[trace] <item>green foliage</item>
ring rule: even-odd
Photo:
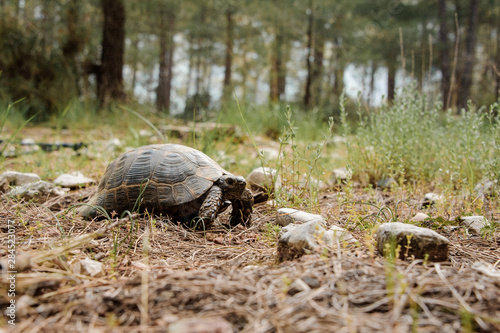
[[[76,87],[71,83],[75,81],[67,68],[60,49],[47,48],[44,40],[37,31],[22,29],[17,26],[10,26],[0,30],[0,46],[2,53],[0,60],[0,68],[2,72],[0,76],[0,98],[4,100],[17,100],[25,98],[28,104],[23,111],[23,117],[30,117],[38,113],[37,121],[47,120],[49,116],[58,106],[65,105],[76,95]]]
[[[379,111],[360,118],[360,124],[353,137],[349,137],[348,151],[350,164],[355,170],[355,178],[368,180],[372,184],[383,178],[392,177],[401,185],[407,183],[419,184],[430,181],[453,187],[466,187],[471,191],[476,182],[487,176],[491,180],[499,179],[498,158],[498,134],[500,130],[500,123],[493,111],[498,109],[498,105],[492,105],[489,115],[484,108],[477,109],[472,105],[457,116],[450,111],[444,114],[440,111],[442,105],[427,100],[427,96],[417,92],[414,87],[409,87],[398,95],[393,105],[385,104]],[[344,132],[348,131],[344,120]]]
[[[323,170],[319,161],[324,148],[333,131],[333,121],[331,118],[328,124],[328,131],[324,136],[322,142],[303,146],[299,146],[297,135],[301,128],[295,126],[295,121],[292,117],[291,107],[287,107],[285,114],[287,122],[282,131],[279,140],[280,144],[279,155],[276,165],[276,169],[281,181],[281,187],[276,189],[275,197],[278,203],[285,203],[305,207],[309,209],[318,209],[319,183],[319,178]]]

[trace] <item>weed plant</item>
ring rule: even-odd
[[[443,112],[440,102],[428,101],[427,96],[416,91],[415,87],[411,86],[398,95],[393,104],[384,104],[378,112],[373,112],[365,116],[360,116],[359,124],[353,136],[349,136],[350,128],[346,121],[346,110],[341,118],[344,135],[348,136],[348,163],[355,171],[355,177],[372,184],[383,178],[393,177],[400,185],[406,184],[417,185],[431,184],[449,189],[464,189],[470,192],[478,181],[484,178],[498,181],[500,177],[498,155],[500,124],[497,114],[499,109],[498,104],[493,104],[488,113],[484,108],[476,108],[471,104],[457,115],[450,110]]]

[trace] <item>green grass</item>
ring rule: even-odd
[[[155,112],[147,105],[110,106],[107,110],[99,110],[93,105],[74,100],[45,123],[31,124],[17,132],[28,120],[23,115],[22,103],[2,107],[2,139],[20,139],[26,137],[26,132],[31,126],[52,128],[51,134],[37,139],[83,142],[106,140],[116,137],[123,141],[123,146],[138,146],[150,143],[150,139],[139,135],[140,130],[147,130],[157,136],[156,142],[181,142],[195,147],[209,154],[236,173],[245,174],[255,167],[265,165],[281,170],[285,181],[290,180],[293,186],[305,172],[308,177],[327,179],[332,168],[345,165],[354,171],[353,178],[364,186],[374,185],[380,179],[390,177],[395,179],[398,187],[415,188],[424,187],[447,191],[465,190],[470,194],[477,183],[483,179],[500,182],[500,119],[498,115],[500,108],[498,104],[479,108],[472,105],[458,114],[452,111],[444,112],[440,103],[409,87],[399,94],[392,105],[386,104],[368,113],[360,106],[357,112],[343,95],[340,99],[340,121],[333,127],[331,121],[325,120],[327,111],[315,110],[308,112],[278,104],[271,106],[233,106],[211,114],[210,120],[220,124],[233,124],[240,128],[239,134],[223,134],[207,131],[181,140],[157,133],[161,126],[181,121]],[[249,137],[281,143],[282,153],[277,163],[250,157],[252,148]],[[343,162],[335,161],[328,157],[333,150],[343,148],[327,146],[328,138],[336,132],[342,132],[347,139],[347,160]],[[47,166],[46,175],[52,176],[78,162],[86,162],[77,157],[60,156],[59,166]],[[220,151],[235,158],[233,163],[219,156]],[[313,190],[299,195],[314,196]],[[357,122],[352,121],[356,113],[359,117]],[[314,205],[314,199],[307,204]]]
[[[348,162],[355,170],[355,178],[372,184],[383,178],[392,177],[401,185],[417,186],[421,184],[429,184],[450,189],[465,189],[471,191],[477,182],[484,178],[494,181],[500,179],[498,154],[499,150],[500,123],[499,118],[495,116],[499,109],[498,104],[492,105],[489,110],[485,107],[477,108],[472,105],[458,114],[451,111],[442,112],[440,102],[428,101],[426,96],[416,91],[412,87],[407,89],[396,98],[393,105],[383,105],[380,110],[361,117],[353,135],[348,136]],[[350,128],[345,124],[345,130]]]

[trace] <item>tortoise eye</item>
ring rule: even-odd
[[[228,178],[226,181],[228,185],[234,185],[235,183],[235,179],[231,178]]]

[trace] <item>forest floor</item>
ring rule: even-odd
[[[10,302],[11,275],[3,273],[0,285],[0,307],[3,314],[0,323],[3,331],[24,332],[336,332],[500,332],[500,279],[497,268],[500,261],[500,232],[497,228],[481,235],[470,234],[455,221],[465,205],[458,196],[448,201],[447,215],[438,207],[420,207],[422,193],[411,193],[405,190],[367,190],[361,187],[328,189],[320,193],[315,211],[325,216],[328,224],[344,227],[357,239],[356,243],[309,254],[293,261],[278,262],[276,248],[279,232],[275,224],[276,208],[264,202],[254,207],[252,226],[227,230],[221,226],[228,218],[227,211],[213,227],[205,232],[194,232],[170,221],[153,216],[134,216],[110,221],[87,221],[75,216],[72,206],[83,202],[96,191],[96,186],[73,191],[39,204],[2,197],[0,205],[0,258],[7,259],[9,250],[7,241],[11,225],[15,226],[16,252],[20,261],[29,259],[30,267],[15,274],[16,325],[9,324],[8,309]],[[397,213],[399,221],[409,221],[418,210],[432,217],[420,224],[433,229],[450,240],[448,261],[439,263],[386,259],[377,252],[372,237],[378,221],[358,218],[378,213],[377,205],[382,205]],[[489,220],[498,222],[500,218],[499,198],[486,198],[482,204]],[[93,278],[77,268],[86,257],[103,263],[102,270]],[[86,168],[102,175],[103,161],[90,162]],[[7,163],[6,168],[22,165],[23,156]],[[378,204],[356,204],[351,202]]]

